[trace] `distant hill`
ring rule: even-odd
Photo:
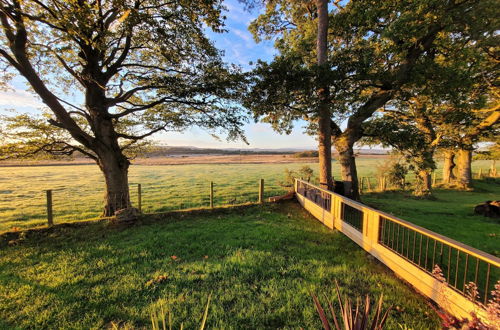
[[[317,156],[317,151],[313,148],[251,148],[247,149],[231,148],[201,148],[190,146],[157,146],[151,151],[145,154],[144,157],[171,157],[191,155],[279,155],[303,153],[308,153],[306,154]],[[365,155],[380,155],[387,154],[389,151],[382,149],[355,149],[356,154]],[[336,154],[335,149],[332,153]]]

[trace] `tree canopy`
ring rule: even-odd
[[[108,194],[122,206],[129,206],[127,172],[129,164],[126,151],[142,140],[160,131],[181,130],[194,124],[214,132],[227,132],[230,139],[244,137],[241,125],[245,119],[233,101],[240,82],[238,69],[224,65],[220,53],[204,35],[205,26],[217,32],[223,31],[222,2],[217,0],[194,2],[185,0],[173,1],[148,0],[118,1],[96,0],[0,0],[0,20],[4,33],[0,41],[0,58],[4,79],[16,74],[23,76],[48,108],[44,119],[20,117],[11,120],[14,126],[6,140],[13,143],[22,142],[28,149],[70,153],[76,149],[95,160],[103,172],[108,186]],[[112,214],[117,207],[109,199],[106,214]],[[43,134],[30,134],[25,132],[41,130]],[[58,133],[46,139],[48,133]]]
[[[353,197],[357,197],[357,176],[352,145],[363,137],[363,123],[386,105],[400,97],[408,97],[403,94],[436,79],[448,90],[460,83],[460,77],[451,75],[449,70],[443,70],[449,60],[454,66],[457,61],[474,61],[477,48],[491,54],[498,27],[498,20],[495,13],[496,1],[477,1],[473,0],[455,1],[402,1],[398,0],[376,1],[352,1],[346,3],[336,2],[330,7],[328,38],[329,54],[327,67],[316,67],[313,61],[316,51],[314,46],[315,14],[313,1],[268,1],[264,13],[250,26],[256,38],[274,38],[279,53],[271,63],[257,63],[253,88],[246,104],[254,111],[255,116],[271,123],[279,130],[289,131],[297,118],[309,120],[311,132],[315,131],[314,108],[319,99],[312,91],[319,85],[328,85],[333,142],[339,153],[343,180],[352,186],[348,189]]]

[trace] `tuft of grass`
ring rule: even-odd
[[[161,301],[158,306],[153,307],[150,315],[151,315],[152,330],[159,330],[161,329],[166,330],[166,329],[173,330],[173,318],[172,314],[170,310],[165,308],[165,306]],[[201,322],[199,329],[204,330],[206,327],[211,296],[211,293],[209,293],[204,313],[202,317]],[[185,327],[181,321],[179,328],[181,330]]]
[[[17,245],[0,249],[0,326],[7,328],[108,328],[118,324],[122,328],[151,328],[151,308],[161,302],[168,306],[178,326],[181,322],[186,329],[198,328],[207,307],[200,303],[212,292],[206,327],[222,329],[239,328],[297,328],[316,329],[322,327],[308,293],[320,291],[333,295],[336,289],[330,279],[337,278],[343,293],[351,297],[383,295],[387,304],[397,306],[387,322],[387,328],[396,328],[400,323],[416,329],[433,329],[439,327],[439,319],[427,305],[424,298],[413,291],[341,233],[329,230],[314,219],[296,203],[290,202],[280,205],[255,206],[219,214],[200,214],[173,221],[150,220],[128,228],[111,227],[102,222],[75,228],[55,228],[48,232],[28,236]]]

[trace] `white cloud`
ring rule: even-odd
[[[36,97],[33,94],[23,90],[15,88],[5,90],[0,90],[0,106],[9,107],[24,107],[39,108],[45,105]]]
[[[243,4],[235,2],[225,1],[224,4],[228,10],[224,13],[229,20],[248,26],[253,19],[255,19],[254,15],[253,15],[245,10]]]
[[[236,28],[232,28],[230,31],[237,35],[247,43],[252,44],[253,42],[252,38],[248,32]]]

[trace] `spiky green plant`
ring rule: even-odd
[[[152,308],[151,314],[152,330],[165,330],[167,329],[172,330],[173,326],[172,315],[171,311],[167,309],[166,313],[164,303],[160,303],[160,304]],[[208,313],[211,297],[211,292],[208,297],[203,316],[201,322],[200,326],[200,330],[204,330],[206,326],[206,322],[208,318]],[[184,329],[183,328],[183,323],[180,324],[180,330]]]
[[[311,294],[313,301],[319,317],[325,330],[331,330],[332,328],[331,322],[332,320],[333,322],[334,329],[339,330],[363,330],[367,329],[374,330],[379,330],[383,329],[392,306],[382,313],[383,296],[381,295],[373,313],[372,314],[369,294],[366,296],[364,304],[361,304],[359,297],[353,309],[353,305],[348,297],[346,297],[342,300],[339,286],[336,280],[336,288],[339,307],[340,317],[337,319],[337,313],[331,301],[327,299],[328,307],[327,309],[331,315],[331,320],[328,317],[317,296],[313,294]]]

